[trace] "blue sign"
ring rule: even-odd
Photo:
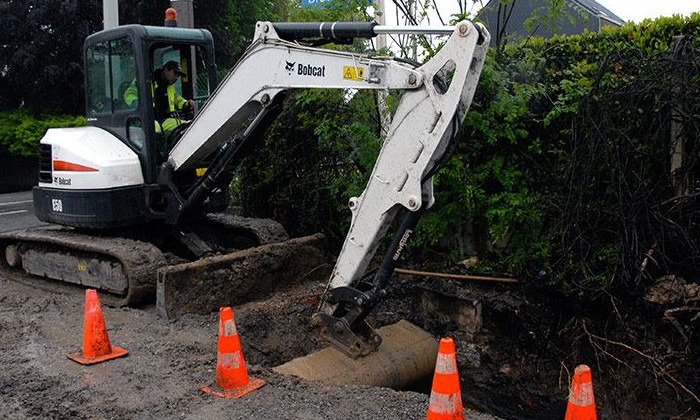
[[[331,3],[331,0],[302,0],[302,6],[317,6]]]

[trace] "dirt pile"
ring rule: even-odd
[[[157,317],[155,305],[135,309],[103,307],[111,341],[132,351],[128,357],[92,367],[78,366],[64,355],[81,347],[84,292],[64,285],[61,292],[48,292],[0,278],[0,417],[15,418],[206,418],[317,419],[338,418],[367,419],[423,419],[427,411],[430,377],[406,391],[354,386],[328,387],[273,373],[272,367],[317,350],[323,345],[309,323],[329,276],[330,264],[308,274],[307,281],[278,289],[273,296],[251,302],[231,302],[250,373],[269,382],[262,390],[234,402],[220,400],[199,392],[199,386],[214,379],[218,313],[192,314],[170,321]],[[374,322],[381,327],[405,319],[437,336],[452,336],[455,340],[464,405],[508,419],[562,419],[574,367],[584,363],[591,366],[599,418],[638,419],[697,419],[698,407],[683,387],[697,395],[697,349],[696,330],[685,328],[690,319],[677,311],[673,313],[686,334],[685,338],[663,318],[668,308],[642,306],[632,315],[622,316],[608,300],[596,303],[600,318],[583,316],[592,312],[574,300],[522,285],[489,285],[399,275],[390,284],[388,298],[373,311]],[[480,314],[481,322],[457,326],[455,317],[435,312],[434,305],[426,305],[426,295],[437,293],[454,301],[452,308],[467,316]],[[615,337],[628,337],[633,333],[656,351],[647,354]],[[468,418],[494,418],[470,412]],[[608,328],[603,335],[598,332],[601,325]],[[622,317],[626,323],[611,322]]]
[[[28,418],[93,419],[100,418],[149,419],[153,418],[316,419],[342,418],[363,419],[396,419],[425,418],[429,395],[416,392],[355,386],[327,387],[276,374],[270,369],[275,365],[319,348],[317,334],[309,328],[309,320],[324,286],[321,281],[313,281],[281,292],[266,300],[233,306],[249,373],[267,381],[268,385],[254,393],[236,401],[222,400],[201,393],[199,385],[211,381],[215,374],[218,315],[187,315],[176,321],[167,321],[157,317],[154,305],[137,309],[103,307],[111,343],[130,349],[130,356],[90,367],[83,367],[67,359],[65,355],[81,346],[84,293],[71,287],[64,287],[64,293],[48,292],[2,278],[0,282],[0,330],[3,338],[0,345],[0,417],[23,419]]]

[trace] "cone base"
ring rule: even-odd
[[[129,351],[120,347],[116,346],[111,346],[112,352],[105,355],[93,357],[93,358],[84,357],[80,351],[67,354],[66,356],[70,359],[78,363],[85,365],[90,365],[125,356],[129,354]]]
[[[579,406],[569,403],[568,402],[567,409],[565,415],[565,420],[597,420],[596,414],[596,410],[595,405],[587,406]]]
[[[436,413],[429,410],[427,415],[426,420],[464,420],[464,412],[460,411],[453,413]]]
[[[215,380],[208,384],[200,386],[200,388],[203,392],[214,395],[220,398],[233,399],[239,398],[266,385],[265,381],[261,379],[251,377],[248,384],[232,390],[223,390],[217,385]]]

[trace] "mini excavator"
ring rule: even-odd
[[[32,191],[37,218],[52,225],[46,228],[7,233],[0,236],[6,264],[32,275],[94,287],[113,297],[112,304],[133,305],[154,298],[156,271],[183,261],[171,255],[184,255],[203,261],[213,253],[289,240],[282,226],[270,220],[241,219],[222,212],[228,204],[227,191],[233,169],[279,113],[287,90],[303,88],[401,90],[401,99],[363,194],[350,199],[351,225],[312,323],[320,329],[322,336],[351,358],[361,357],[373,351],[382,341],[365,319],[383,296],[396,262],[424,212],[433,204],[432,181],[471,104],[491,37],[482,25],[463,20],[452,28],[388,27],[371,22],[301,23],[257,22],[253,41],[230,73],[218,83],[212,35],[205,29],[125,25],[92,34],[84,44],[87,127],[49,129],[40,143],[39,184]],[[387,56],[363,54],[320,48],[323,43],[341,43],[388,33],[442,34],[450,36],[435,56],[422,65]],[[185,98],[194,98],[197,104],[189,115],[171,115],[183,122],[171,134],[158,130],[153,104],[153,71],[170,61],[177,61],[184,74],[176,85]],[[378,270],[367,273],[370,263],[393,220],[401,211],[405,215]],[[129,86],[135,86],[139,100],[128,106],[123,97]]]

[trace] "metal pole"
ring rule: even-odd
[[[377,97],[378,109],[380,117],[381,133],[385,136],[387,135],[391,124],[391,115],[388,107],[386,101],[388,94],[388,90],[379,90],[377,93]],[[386,24],[385,7],[384,0],[377,0],[377,10],[375,13],[377,22],[381,27]],[[386,33],[377,35],[377,51],[387,47]]]
[[[680,196],[688,194],[689,179],[687,173],[683,168],[685,153],[684,147],[686,143],[686,139],[684,135],[683,124],[679,108],[682,108],[685,104],[680,98],[683,93],[680,87],[687,83],[687,74],[683,65],[686,61],[686,57],[683,50],[686,42],[688,42],[685,36],[673,36],[673,59],[675,63],[674,76],[676,82],[672,91],[674,95],[677,99],[674,106],[671,111],[670,130],[671,137],[670,138],[672,151],[670,160],[673,183],[676,190],[676,194]]]
[[[171,7],[177,11],[178,21],[178,27],[187,28],[195,28],[194,23],[193,0],[171,0]],[[190,47],[190,58],[189,62],[191,66],[190,74],[192,78],[192,89],[193,99],[198,96],[197,81],[196,55],[194,47]]]
[[[187,28],[194,28],[193,0],[171,0],[171,6],[177,11],[178,19],[178,27]]]
[[[373,29],[374,33],[378,35],[385,34],[411,34],[434,35],[451,35],[455,28],[454,26],[381,26],[375,26]]]
[[[118,0],[103,0],[103,25],[105,30],[119,26],[118,5]]]

